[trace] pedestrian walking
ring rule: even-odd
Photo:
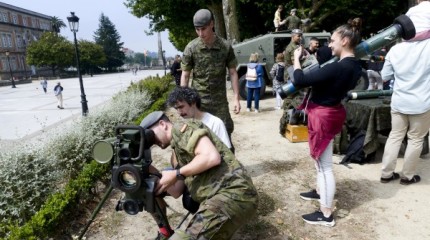
[[[44,79],[40,81],[40,83],[45,94],[47,93],[47,87],[48,83],[46,79]]]
[[[60,109],[64,109],[63,104],[63,96],[62,98],[63,87],[62,87],[60,82],[57,82],[57,84],[54,88],[54,92],[57,99],[57,107]]]

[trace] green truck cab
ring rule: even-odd
[[[251,53],[259,53],[259,63],[263,65],[264,69],[264,80],[261,90],[261,96],[264,96],[266,90],[266,86],[271,86],[273,78],[270,75],[270,70],[275,62],[275,58],[278,53],[282,53],[291,40],[291,32],[275,32],[249,39],[248,39],[240,43],[233,45],[234,52],[238,61],[237,72],[238,71],[240,96],[244,99],[246,99],[247,94],[245,74],[246,76],[247,66]],[[317,33],[303,33],[303,45],[308,48],[309,44],[310,38],[315,37],[319,39],[320,45],[328,45],[331,33],[327,32],[321,32]]]

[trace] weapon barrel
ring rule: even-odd
[[[393,92],[393,90],[370,90],[368,91],[351,91],[347,93],[348,99],[356,100],[354,99],[362,99],[377,98],[381,96],[391,96]]]
[[[401,15],[394,20],[394,24],[383,30],[374,36],[360,43],[355,49],[355,58],[361,58],[367,55],[369,55],[376,50],[381,48],[394,42],[401,37],[407,40],[413,38],[415,35],[415,28],[410,18],[405,15]],[[292,83],[286,83],[277,90],[281,97],[284,98],[296,92],[298,88],[294,87]],[[338,57],[334,57],[319,67],[323,67],[328,64],[334,62],[338,61]],[[306,76],[306,67],[304,70]]]

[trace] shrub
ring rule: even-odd
[[[118,94],[113,101],[94,111],[88,116],[77,121],[70,127],[60,128],[61,135],[57,131],[48,135],[48,140],[42,145],[29,145],[17,148],[9,153],[1,153],[0,158],[0,166],[2,170],[0,177],[0,183],[4,191],[0,191],[0,223],[6,223],[14,219],[20,224],[27,221],[40,207],[49,195],[57,191],[71,179],[79,174],[84,165],[92,159],[91,153],[94,142],[112,136],[115,126],[119,124],[131,124],[144,110],[148,108],[151,101],[146,93],[132,90],[126,93]]]
[[[120,124],[130,124],[140,116],[142,117],[164,105],[169,87],[170,77],[147,79],[131,86],[126,93],[121,93],[115,96],[111,102],[92,112],[86,117],[74,122],[69,128],[61,127],[52,134],[48,134],[48,141],[23,147],[19,146],[13,151],[6,153],[0,153],[0,166],[2,170],[0,177],[0,183],[4,191],[0,191],[0,238],[7,236],[12,239],[35,239],[47,235],[76,205],[83,193],[90,189],[97,179],[106,174],[108,170],[106,166],[95,163],[88,164],[92,158],[91,153],[93,144],[98,140],[107,138],[113,135],[115,127]],[[150,91],[145,90],[145,86],[149,86]],[[156,91],[165,91],[162,94]]]

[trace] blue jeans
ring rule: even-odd
[[[260,110],[259,109],[260,91],[261,87],[257,88],[247,88],[247,108],[251,109],[251,105],[253,97],[254,97],[255,107],[256,110]]]

